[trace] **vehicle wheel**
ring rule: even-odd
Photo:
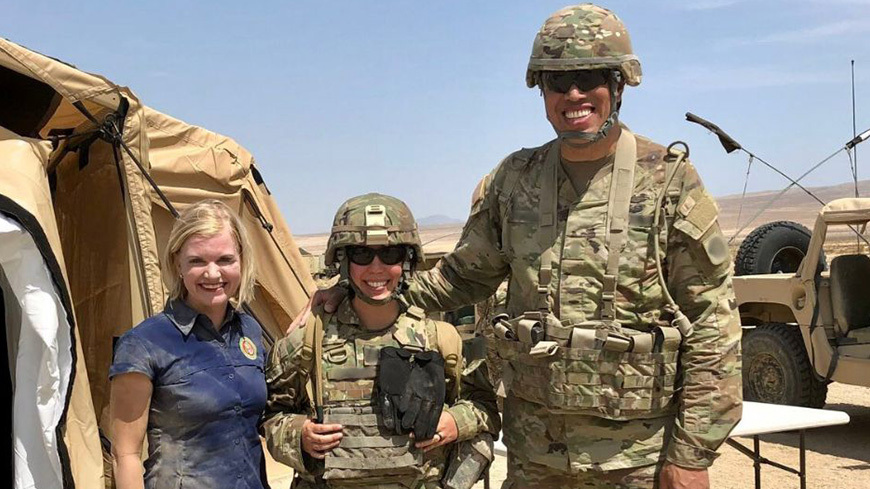
[[[735,262],[735,275],[746,275],[776,273],[791,273],[796,272],[807,251],[812,233],[805,227],[797,223],[789,221],[777,221],[762,225],[755,229],[744,239],[739,248]],[[825,269],[825,257],[823,251],[820,256],[819,265],[821,271]]]
[[[745,400],[817,408],[824,407],[827,392],[827,383],[819,380],[815,376],[805,348],[799,327],[786,324],[765,324],[745,332],[742,340],[743,352],[743,392]]]

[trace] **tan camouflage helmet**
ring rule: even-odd
[[[331,266],[336,263],[336,253],[339,249],[350,246],[407,245],[414,249],[414,263],[421,263],[423,258],[422,246],[416,222],[410,210],[405,203],[394,197],[376,193],[370,193],[348,199],[339,208],[335,215],[325,255],[325,264]]]
[[[526,75],[526,82],[529,89],[537,85],[536,73],[542,71],[558,71],[589,70],[610,68],[620,70],[627,85],[636,86],[640,84],[642,73],[639,60],[633,51],[630,38],[624,24],[613,12],[590,3],[562,8],[547,19],[535,37]]]

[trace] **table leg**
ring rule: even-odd
[[[760,440],[759,435],[754,435],[753,437],[755,458],[754,459],[755,486],[756,489],[761,489],[761,473],[760,450]]]
[[[799,444],[800,446],[800,450],[799,457],[800,455],[799,465],[800,465],[799,469],[800,485],[801,489],[806,489],[806,466],[805,443],[805,430],[800,430],[799,434],[800,440]]]

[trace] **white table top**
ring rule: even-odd
[[[841,411],[790,406],[752,402],[743,402],[743,417],[729,436],[748,436],[846,424],[850,421],[849,415]],[[501,440],[495,442],[495,451],[497,455],[506,455],[506,449]]]
[[[747,436],[837,425],[847,424],[850,420],[849,415],[841,411],[790,406],[752,402],[743,402],[743,417],[729,436]]]

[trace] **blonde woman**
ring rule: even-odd
[[[226,205],[216,200],[206,200],[190,206],[180,215],[171,232],[162,263],[170,295],[164,311],[146,320],[123,335],[117,343],[110,371],[114,467],[118,489],[163,488],[264,488],[263,455],[256,424],[265,406],[267,390],[263,372],[264,361],[260,325],[238,307],[252,296],[254,265],[249,244],[240,221]],[[146,432],[148,437],[148,457],[142,465],[140,453]]]

